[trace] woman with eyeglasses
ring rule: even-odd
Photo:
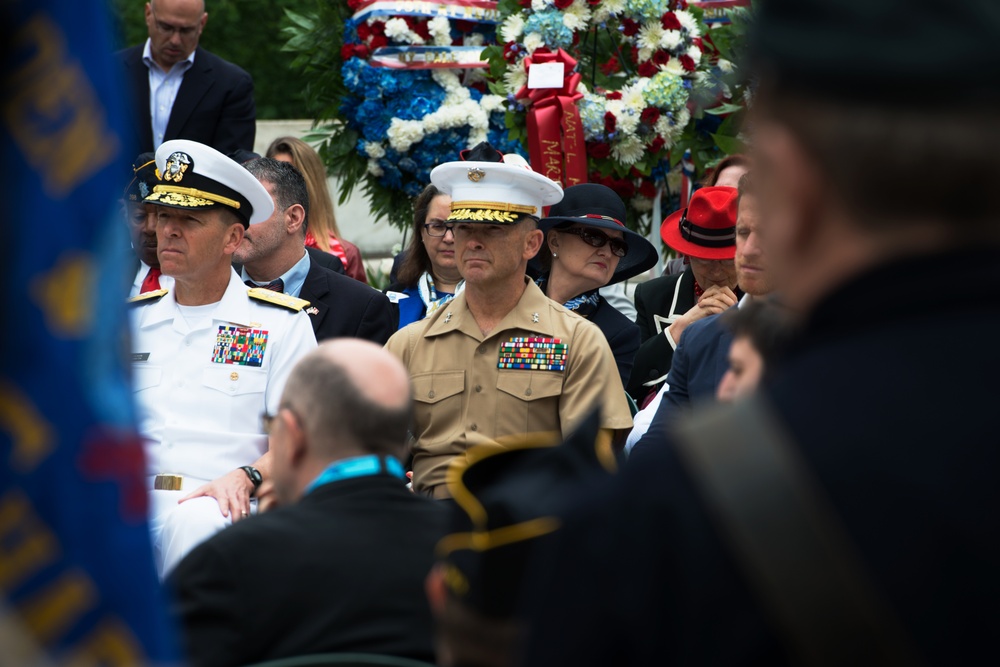
[[[409,243],[399,267],[396,280],[385,292],[391,301],[399,307],[399,328],[424,318],[462,291],[464,283],[458,271],[455,253],[455,240],[452,225],[446,222],[450,212],[451,198],[437,189],[434,185],[428,185],[414,202],[414,226]]]
[[[568,187],[561,202],[551,207],[549,216],[540,221],[539,226],[546,235],[546,241],[535,261],[545,272],[536,280],[547,296],[594,323],[604,334],[613,352],[624,387],[627,383],[640,342],[640,332],[638,326],[608,303],[598,292],[600,287],[622,281],[646,271],[655,264],[657,258],[654,246],[640,235],[625,227],[626,208],[620,197],[608,187],[597,184],[582,184]]]

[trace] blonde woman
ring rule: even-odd
[[[308,222],[308,228],[305,245],[328,252],[338,257],[343,264],[347,275],[367,284],[367,278],[360,251],[355,245],[343,239],[337,226],[332,203],[327,186],[327,175],[325,167],[314,149],[300,139],[288,136],[279,138],[272,142],[265,156],[290,163],[298,169],[305,179],[310,203]]]

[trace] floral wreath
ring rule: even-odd
[[[557,155],[574,157],[573,164],[561,164],[563,184],[593,181],[614,188],[629,205],[631,227],[644,228],[656,193],[684,153],[694,156],[684,162],[690,175],[738,145],[735,139],[724,147],[717,139],[737,134],[721,120],[739,109],[740,91],[719,83],[721,75],[733,69],[720,52],[727,51],[723,31],[706,36],[703,9],[684,0],[453,0],[411,0],[403,4],[381,0],[350,0],[344,3],[320,3],[317,15],[303,16],[287,12],[294,25],[285,29],[291,50],[300,52],[298,63],[311,67],[318,82],[306,85],[319,122],[334,121],[305,138],[321,141],[320,152],[332,175],[341,177],[341,198],[361,185],[372,201],[372,213],[404,228],[413,223],[411,199],[429,183],[430,169],[454,158],[459,150],[486,140],[503,152],[529,156],[535,169],[547,175],[536,149],[539,138],[552,137],[552,116],[562,145]],[[535,64],[563,63],[563,88],[555,90],[529,88],[529,72]],[[708,92],[710,109],[692,123],[693,99]],[[331,46],[330,31],[337,30],[342,41]]]

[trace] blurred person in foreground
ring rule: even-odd
[[[414,202],[414,223],[409,244],[400,261],[395,281],[386,289],[386,294],[393,303],[397,305],[399,314],[398,329],[424,318],[452,299],[464,289],[464,281],[457,267],[454,228],[453,224],[446,222],[451,213],[451,197],[432,184],[424,189]]]
[[[728,366],[718,384],[715,395],[719,402],[733,402],[748,396],[754,392],[768,373],[773,373],[786,346],[792,329],[792,325],[788,311],[774,301],[756,299],[739,308],[731,309],[720,316],[721,324],[731,333],[731,341],[727,353]]]
[[[444,667],[514,667],[524,636],[524,589],[533,585],[526,577],[535,556],[559,529],[558,515],[578,490],[607,477],[616,470],[607,432],[601,430],[598,412],[594,410],[561,444],[555,433],[523,435],[504,440],[504,448],[476,447],[466,457],[453,460],[447,480],[456,501],[451,510],[451,531],[437,544],[437,563],[427,577],[426,589],[435,617],[438,664]]]
[[[334,255],[340,260],[343,265],[346,275],[367,285],[367,277],[361,253],[357,246],[343,238],[336,221],[333,203],[329,193],[326,168],[321,159],[314,149],[302,140],[289,136],[276,139],[267,149],[265,156],[292,164],[305,178],[312,209],[309,228],[306,234],[305,243],[307,247],[316,248]]]
[[[985,183],[1000,180],[1000,130],[994,111],[1000,99],[1000,13],[992,1],[959,0],[946,7],[924,0],[773,0],[761,3],[753,32],[753,70],[761,82],[751,112],[755,178],[769,226],[765,241],[783,301],[804,319],[781,366],[753,396],[678,424],[655,465],[630,470],[567,519],[535,605],[533,635],[524,665],[678,664],[943,665],[984,663],[995,659],[994,629],[998,626],[1000,495],[996,408],[1000,388],[987,380],[1000,371],[1000,351],[993,340],[1000,325],[1000,226],[994,201],[967,183],[970,172]],[[947,390],[929,388],[926,351],[935,349]],[[956,343],[974,357],[950,362],[944,353]],[[941,80],[945,95],[926,95],[927,80]],[[956,165],[938,172],[928,184],[927,165]],[[886,28],[895,17],[905,17],[905,29]],[[929,39],[940,46],[931,57],[926,48]]]
[[[325,342],[298,363],[289,378],[276,411],[266,417],[273,456],[274,490],[282,507],[225,530],[190,553],[178,566],[167,583],[177,598],[173,609],[181,624],[191,666],[225,667],[316,653],[337,652],[372,653],[433,661],[431,610],[424,593],[424,579],[434,563],[434,546],[447,530],[447,508],[407,491],[403,466],[408,428],[412,411],[409,379],[398,359],[372,343],[352,338]]]
[[[580,184],[566,188],[563,200],[551,207],[549,215],[540,221],[539,227],[546,235],[546,240],[534,261],[542,268],[543,274],[535,281],[547,296],[600,327],[613,352],[623,388],[627,385],[640,339],[639,327],[616,309],[599,292],[599,288],[609,284],[616,284],[651,268],[656,263],[656,249],[643,237],[624,226],[626,208],[620,197],[611,188],[598,184]]]

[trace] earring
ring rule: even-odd
[[[558,256],[558,254],[554,252],[553,251],[552,256],[553,258],[557,258]]]

